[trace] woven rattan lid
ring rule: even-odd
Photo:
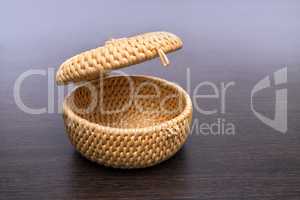
[[[161,60],[164,65],[167,65],[169,62],[165,54],[166,53],[174,51],[182,47],[182,43],[181,39],[172,33],[164,32],[151,32],[127,38],[113,39],[106,42],[104,46],[81,53],[65,61],[59,68],[56,75],[56,82],[59,84],[66,84],[69,82],[76,82],[88,80],[92,80],[98,78],[101,74],[105,74],[113,69],[117,69],[132,65],[160,56]]]

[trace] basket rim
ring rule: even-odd
[[[98,130],[101,132],[111,133],[118,134],[142,134],[161,130],[169,127],[185,119],[190,117],[192,114],[192,103],[190,97],[184,89],[180,86],[173,82],[160,78],[152,76],[146,75],[127,75],[131,77],[141,78],[152,79],[150,80],[158,81],[171,87],[177,91],[182,94],[186,102],[183,110],[175,117],[171,119],[167,120],[155,125],[151,126],[135,128],[124,128],[112,127],[99,124],[90,121],[81,117],[75,113],[73,111],[67,104],[67,100],[73,93],[78,87],[74,88],[68,95],[65,99],[63,105],[63,113],[73,120],[78,121],[78,124],[83,124],[90,129]],[[122,74],[117,76],[109,76],[104,79],[118,77],[122,77]],[[83,86],[91,82],[97,80],[92,80],[79,86]]]

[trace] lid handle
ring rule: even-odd
[[[159,49],[157,49],[158,54],[160,58],[161,62],[163,66],[166,66],[170,64],[170,62],[168,58],[164,52],[160,47]]]

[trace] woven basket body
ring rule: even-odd
[[[70,141],[81,154],[87,158],[100,164],[117,168],[141,168],[151,166],[161,162],[167,159],[176,153],[184,143],[189,133],[189,128],[192,116],[192,106],[190,98],[182,88],[165,80],[148,76],[120,76],[116,77],[109,77],[89,82],[73,91],[64,101],[63,114],[66,128]]]

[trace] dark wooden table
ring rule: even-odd
[[[300,4],[295,1],[278,2],[252,1],[247,3],[238,1],[226,1],[217,3],[196,1],[184,4],[175,1],[118,3],[112,2],[106,5],[94,2],[85,5],[79,2],[21,2],[9,1],[0,6],[1,37],[0,44],[0,199],[181,199],[227,199],[232,200],[249,199],[300,199],[300,19]],[[120,37],[154,30],[166,30],[177,34],[184,39],[184,49],[170,55],[171,68],[162,68],[157,59],[123,71],[130,74],[145,74],[157,76],[176,82],[193,94],[199,84],[208,81],[220,92],[221,84],[234,83],[227,91],[225,97],[225,112],[221,113],[221,98],[197,99],[194,103],[207,110],[217,109],[215,114],[207,115],[195,110],[193,120],[195,125],[193,131],[186,144],[174,157],[154,167],[136,170],[121,170],[102,167],[87,160],[78,154],[70,144],[64,131],[62,117],[57,111],[59,107],[57,86],[48,98],[48,83],[53,81],[52,70],[70,56],[103,43],[106,39]],[[287,83],[279,88],[288,89],[287,116],[287,133],[281,133],[261,122],[250,109],[250,100],[251,90],[258,81],[269,75],[273,84],[273,73],[287,66]],[[46,113],[33,115],[22,111],[17,105],[14,98],[14,86],[19,76],[30,69],[39,69],[46,75],[36,75],[26,78],[21,86],[20,92],[21,98],[25,105],[32,108],[46,107]],[[275,96],[276,87],[272,86],[256,94],[254,99],[255,109],[269,118],[274,118]],[[218,123],[219,119],[225,126],[231,123],[235,126],[234,134],[218,134],[213,131],[200,132],[196,125]],[[210,86],[202,86],[196,94],[210,94],[214,92]],[[54,95],[54,112],[46,105]]]

